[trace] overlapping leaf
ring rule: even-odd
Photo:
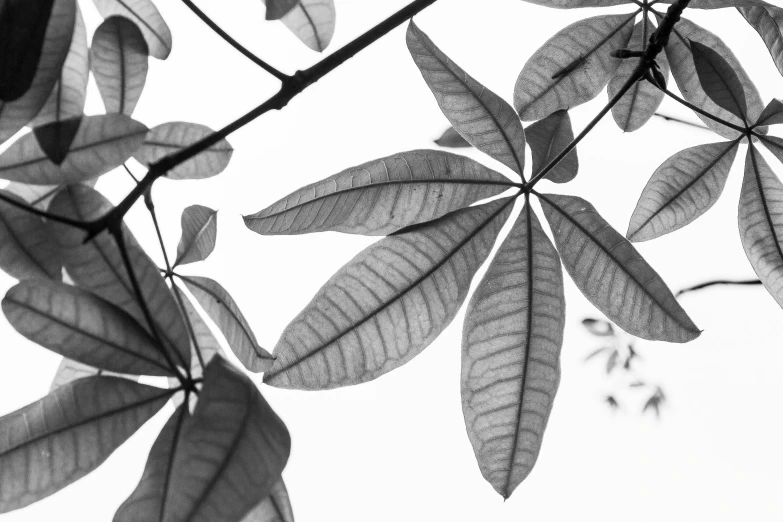
[[[496,195],[508,189],[512,184],[507,178],[468,158],[440,151],[417,150],[375,160],[344,171],[298,190],[262,211],[244,218],[246,226],[260,234],[297,234],[331,230],[369,235],[385,235],[412,224],[426,222],[482,199]]]
[[[102,370],[64,357],[57,369],[54,377],[50,385],[49,391],[50,393],[59,388],[74,381],[88,377],[97,376],[111,376],[124,378],[128,380],[135,381],[140,380],[138,375],[119,374]]]
[[[40,217],[4,201],[0,201],[0,268],[11,276],[21,280],[39,278],[49,278],[59,280],[61,276],[61,264],[48,229]],[[23,199],[2,189],[1,193],[5,197],[23,203]]]
[[[597,212],[591,204],[578,197],[546,194],[539,196],[564,265],[577,286],[588,299],[608,317],[627,332],[640,338],[682,343],[695,338],[701,333],[677,302],[671,292],[660,277],[639,254],[631,244],[608,224]]]
[[[285,329],[274,351],[277,360],[264,377],[264,382],[277,387],[307,389],[333,388],[369,381],[406,363],[430,344],[453,319],[466,296],[473,276],[488,255],[499,232],[510,212],[513,199],[501,199],[479,206],[458,210],[436,220],[415,227],[410,231],[385,238],[364,250],[337,272],[319,291],[305,308]]]
[[[434,140],[434,143],[442,147],[453,148],[466,148],[471,147],[471,144],[452,127],[450,125],[438,139]]]
[[[783,9],[768,4],[765,6],[738,6],[737,8],[742,15],[748,22],[759,34],[767,47],[774,62],[781,74],[783,74]]]
[[[694,60],[694,64],[702,87],[711,100],[747,123],[747,104],[743,86],[737,74],[720,54],[698,42],[690,41],[690,47]]]
[[[300,0],[288,12],[279,19],[301,42],[314,51],[321,52],[325,50],[330,43],[335,30],[336,14],[333,0]]]
[[[212,252],[216,244],[217,228],[217,212],[204,206],[198,205],[193,205],[186,208],[183,212],[181,218],[182,236],[178,245],[176,258],[174,266],[205,260]]]
[[[783,124],[783,102],[778,99],[772,99],[765,108],[755,124],[760,126],[765,125]]]
[[[530,207],[526,204],[508,236],[503,243],[468,305],[464,326],[462,348],[462,402],[466,425],[482,474],[504,498],[508,498],[519,483],[530,473],[540,451],[542,439],[560,377],[559,353],[562,345],[565,314],[562,272],[558,255]]]
[[[527,128],[526,135],[531,149],[534,175],[540,172],[562,152],[573,141],[574,137],[570,118],[567,111],[556,111],[547,117],[532,124]],[[578,172],[578,159],[575,147],[549,171],[545,179],[560,183],[565,183],[574,179]]]
[[[290,11],[299,3],[299,0],[262,0],[266,6],[266,20],[277,20]]]
[[[282,479],[272,487],[270,495],[249,512],[241,522],[294,522],[293,510],[290,501],[289,495]]]
[[[147,43],[150,55],[159,59],[166,59],[171,51],[172,45],[172,38],[170,30],[152,1],[153,0],[93,0],[100,14],[106,19],[116,15],[122,16],[131,20],[139,27]]]
[[[201,357],[205,363],[209,363],[216,354],[225,357],[224,352],[218,341],[206,323],[190,300],[178,286],[174,285],[173,291],[182,299],[177,299],[184,309],[186,319],[193,334],[193,350],[199,350]],[[191,374],[195,377],[201,376],[202,370],[199,357],[194,354],[191,358]]]
[[[783,162],[783,139],[773,136],[763,136],[762,141],[769,151],[775,155],[779,161]]]

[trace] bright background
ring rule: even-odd
[[[480,475],[464,426],[458,392],[462,315],[412,363],[371,383],[322,393],[279,390],[262,385],[260,389],[286,423],[294,441],[285,476],[298,521],[535,521],[782,520],[783,422],[778,408],[783,392],[783,312],[761,287],[714,289],[685,296],[681,302],[704,333],[689,345],[641,342],[644,374],[663,385],[669,399],[660,419],[638,413],[645,398],[627,391],[620,411],[613,413],[601,402],[608,381],[600,364],[581,362],[597,344],[579,325],[583,316],[600,316],[567,280],[567,317],[562,380],[538,464],[531,475],[505,504]],[[219,210],[218,248],[205,263],[183,267],[181,272],[215,277],[230,291],[248,317],[262,346],[271,350],[283,329],[332,273],[375,239],[330,233],[285,237],[261,237],[244,228],[240,215],[256,212],[297,188],[368,160],[415,148],[426,148],[448,125],[405,48],[405,28],[399,28],[306,91],[281,112],[267,114],[229,138],[235,150],[230,167],[218,177],[200,181],[160,181],[153,191],[167,245],[173,254],[180,234],[181,209],[196,202]],[[167,121],[191,121],[219,128],[276,93],[277,82],[225,44],[178,1],[156,1],[174,36],[174,50],[166,63],[152,60],[145,92],[133,116],[151,127]],[[525,61],[550,35],[575,20],[606,13],[632,9],[553,11],[517,0],[442,0],[417,17],[417,22],[448,55],[489,88],[510,101],[514,82]],[[610,223],[623,233],[641,190],[658,164],[684,147],[722,140],[709,132],[656,119],[634,134],[622,135],[609,116],[579,147],[580,175],[568,186],[541,185],[541,190],[580,195],[590,200]],[[743,145],[721,201],[709,213],[685,229],[638,247],[674,290],[708,279],[754,277],[738,239],[736,212],[744,155]],[[170,405],[94,473],[36,505],[2,516],[9,522],[54,520],[107,521],[138,483],[149,448],[171,409]],[[315,63],[320,56],[301,45],[281,24],[265,22],[263,3],[256,0],[199,3],[221,26],[263,58],[288,73]],[[60,358],[26,341],[0,320],[0,413],[10,412],[45,395]],[[782,92],[783,82],[758,36],[734,9],[689,13],[690,18],[720,34],[735,51],[767,101]],[[338,23],[329,53],[406,4],[405,0],[337,0]],[[127,217],[131,228],[155,260],[161,259],[147,210],[138,204]],[[117,203],[131,187],[129,177],[120,171],[105,176],[97,187]],[[605,94],[571,112],[577,132],[605,103]],[[90,35],[101,21],[91,2],[81,2]],[[102,113],[103,105],[91,79],[86,113]],[[695,116],[667,99],[660,111],[696,122]],[[511,174],[477,151],[464,153]],[[14,282],[3,276],[3,292]],[[135,174],[144,169],[131,161]]]

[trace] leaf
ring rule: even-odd
[[[142,146],[134,155],[139,162],[147,166],[171,154],[175,153],[213,133],[211,129],[203,125],[183,122],[172,122],[156,126],[150,130]],[[224,138],[192,158],[180,164],[168,172],[167,177],[171,179],[202,179],[214,176],[223,171],[229,163],[233,149]]]
[[[711,100],[720,106],[747,122],[747,103],[742,83],[734,70],[722,56],[710,48],[691,40],[690,45],[695,67],[702,87]]]
[[[242,522],[294,522],[293,512],[288,492],[282,479],[281,478],[273,487],[269,496],[263,500],[242,519]]]
[[[84,244],[84,232],[67,225],[50,222],[51,231],[56,240],[65,268],[77,285],[114,304],[128,313],[151,334],[149,325],[138,303],[115,240],[107,233],[100,234]],[[158,267],[146,254],[129,231],[123,226],[123,235],[131,263],[140,286],[142,295],[157,325],[156,329],[167,349],[179,364],[188,366],[190,358],[190,341],[184,321],[175,300],[160,274]],[[84,221],[98,219],[114,207],[97,191],[82,185],[69,185],[59,192],[50,206],[50,213]]]
[[[266,20],[277,20],[290,11],[299,3],[299,0],[262,0],[266,6]]]
[[[93,73],[107,113],[132,114],[144,87],[148,68],[148,58],[149,50],[141,31],[135,23],[121,16],[113,16],[106,19],[98,28],[94,34],[90,51],[90,68]]]
[[[607,223],[587,201],[577,197],[547,194],[539,196],[563,263],[580,291],[602,312],[618,326],[630,334],[646,339],[682,343],[697,338],[700,332],[676,300],[660,277],[637,252],[633,246]]]
[[[650,240],[682,228],[703,214],[716,203],[724,187],[739,146],[739,140],[729,142],[722,142],[696,146],[681,151],[672,156],[659,166],[646,185],[633,212],[626,237],[633,242]]]
[[[773,136],[765,136],[762,138],[762,142],[767,148],[767,149],[775,155],[779,161],[783,162],[783,139]]]
[[[265,350],[260,347],[247,321],[236,303],[227,291],[217,282],[209,278],[192,276],[182,276],[183,281],[199,303],[222,332],[231,348],[242,364],[250,371],[259,372],[268,370],[274,361],[274,357]]]
[[[76,117],[60,121],[54,121],[33,129],[32,133],[38,146],[45,156],[42,161],[49,167],[49,170],[53,170],[49,163],[50,162],[57,167],[61,166],[70,151],[74,141],[82,123],[82,117]],[[33,154],[37,154],[34,144],[32,146]],[[47,158],[49,162],[45,161]]]
[[[444,131],[440,138],[434,140],[434,143],[442,147],[455,148],[468,148],[472,145],[456,131],[453,127],[450,127]]]
[[[652,118],[664,98],[665,94],[650,82],[642,80],[635,82],[629,91],[612,107],[612,115],[619,128],[625,132],[633,132],[640,128]],[[608,95],[611,100],[632,76],[639,59],[624,59],[608,84]],[[644,16],[644,21],[636,24],[630,41],[627,48],[633,51],[642,51],[654,29],[648,18]],[[668,78],[670,72],[669,65],[665,53],[659,53],[656,59],[664,78]],[[646,32],[644,23],[647,27]]]
[[[79,379],[95,376],[111,376],[118,377],[133,381],[139,381],[139,375],[123,375],[101,370],[91,366],[64,357],[57,369],[49,389],[49,393],[63,386]]]
[[[781,74],[783,74],[783,9],[768,4],[764,6],[736,7],[751,26],[758,32],[769,51],[774,63]]]
[[[193,350],[199,350],[205,363],[209,363],[216,354],[225,357],[222,347],[210,329],[187,296],[180,290],[178,286],[174,285],[173,291],[177,292],[181,299],[181,303],[185,313],[186,318],[193,332],[194,342]],[[202,371],[198,356],[191,356],[191,374],[197,377],[201,375]]]
[[[755,272],[765,287],[778,303],[783,307],[783,231],[783,185],[763,158],[751,143],[746,157],[745,170],[739,205],[739,230],[744,250]]]
[[[93,377],[79,380],[59,388],[41,400],[0,418],[0,512],[6,512],[26,506],[50,495],[91,472],[165,404],[171,391],[138,384],[124,379],[109,377]]]
[[[507,178],[468,158],[440,151],[416,150],[372,161],[344,171],[298,190],[267,208],[244,218],[246,226],[261,235],[299,234],[329,230],[369,235],[386,235],[408,225],[426,222],[478,201],[499,194],[514,185]]]
[[[105,18],[109,18],[115,15],[126,17],[135,23],[142,33],[147,43],[150,55],[159,59],[166,59],[171,51],[172,45],[172,37],[169,29],[152,0],[93,0],[100,14]]]
[[[754,124],[756,126],[779,124],[783,124],[783,101],[776,99],[772,99]]]
[[[296,5],[279,19],[301,42],[314,51],[323,52],[330,43],[334,32],[336,17],[335,8],[333,0],[299,0]]]
[[[532,470],[539,453],[543,436],[560,378],[559,358],[565,322],[565,306],[562,271],[558,255],[527,202],[468,304],[463,331],[462,352],[462,403],[467,431],[483,476],[506,500]]]
[[[467,294],[472,278],[491,250],[495,239],[511,210],[514,198],[505,198],[479,206],[458,210],[436,220],[417,226],[414,230],[382,239],[364,250],[342,268],[323,286],[306,307],[285,329],[274,351],[277,358],[273,366],[264,376],[264,383],[283,388],[312,389],[334,388],[369,381],[408,362],[433,341],[453,319]]]
[[[628,0],[525,0],[526,2],[547,7],[561,9],[566,9],[590,7],[604,7],[620,5],[629,3]]]
[[[524,168],[525,133],[517,115],[511,106],[498,96],[470,76],[447,56],[411,20],[407,32],[407,46],[416,64],[444,114],[456,130],[473,146],[507,166],[521,176]]]
[[[737,125],[743,125],[742,120],[731,112],[721,107],[711,100],[702,87],[694,62],[693,55],[689,47],[692,40],[712,49],[722,56],[734,71],[742,84],[747,104],[747,121],[756,121],[763,110],[764,105],[756,88],[729,47],[717,36],[687,19],[683,17],[677,24],[665,50],[676,84],[686,100],[700,108],[720,118]],[[697,113],[704,123],[720,135],[728,139],[734,139],[740,136],[740,133]]]
[[[203,387],[193,415],[189,416],[186,408],[180,407],[166,425],[153,446],[139,485],[116,513],[114,522],[160,521],[173,522],[196,521],[227,522],[238,521],[271,492],[279,480],[290,451],[290,438],[287,429],[250,380],[219,356],[207,366]]]
[[[606,337],[615,336],[613,326],[607,321],[587,318],[582,320],[582,324],[588,331],[590,333],[595,336]]]
[[[568,109],[595,98],[609,81],[622,61],[609,55],[612,50],[625,48],[632,35],[634,15],[623,14],[592,17],[574,23],[557,33],[532,55],[523,68],[517,80],[514,91],[514,106],[524,122],[542,119],[558,110]]]
[[[692,0],[687,7],[702,9],[717,9],[740,6],[752,6],[756,5],[769,6],[769,4],[762,0]],[[661,0],[660,4],[672,4],[675,0]]]
[[[61,263],[46,225],[40,217],[0,200],[0,268],[11,276],[17,279],[51,278],[59,280],[61,276]],[[18,201],[23,203],[23,199],[5,190],[0,190],[4,197]]]
[[[606,373],[609,374],[612,372],[617,365],[619,356],[618,350],[614,350],[610,355],[607,360],[606,367]]]
[[[564,150],[574,139],[570,118],[567,111],[557,111],[527,127],[526,136],[532,152],[533,171],[534,175],[540,172]],[[575,147],[555,167],[550,170],[545,179],[559,183],[565,183],[574,179],[578,171],[578,159]]]
[[[69,49],[74,29],[76,17],[76,0],[58,0],[53,3],[51,14],[46,29],[46,34],[36,72],[31,85],[22,97],[10,102],[0,101],[0,143],[4,142],[14,135],[36,116],[46,102],[55,84],[59,79],[64,62]],[[14,2],[21,4],[26,4],[30,2]]]
[[[59,166],[51,161],[40,145],[35,132],[26,134],[17,140],[0,155],[0,178],[31,184],[48,185],[67,183],[77,183],[103,174],[119,166],[133,154],[141,145],[147,132],[146,126],[126,116],[117,114],[83,117],[65,159]]]
[[[217,231],[217,212],[204,206],[198,205],[191,205],[184,210],[181,217],[182,236],[177,249],[177,257],[173,266],[195,262],[204,260],[211,254],[215,246]]]

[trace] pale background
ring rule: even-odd
[[[285,476],[298,521],[535,521],[782,520],[783,423],[779,406],[783,391],[783,312],[762,288],[716,289],[684,297],[682,303],[704,334],[689,345],[641,342],[645,374],[664,385],[669,401],[660,418],[639,415],[641,395],[613,415],[601,401],[607,381],[599,365],[581,363],[595,344],[578,323],[584,316],[597,314],[569,281],[562,381],[537,467],[505,504],[480,475],[463,424],[458,387],[462,312],[438,340],[408,365],[374,382],[320,394],[279,390],[262,385],[260,389],[287,424],[294,442]],[[197,203],[220,210],[217,248],[207,262],[182,268],[182,272],[215,277],[229,290],[247,315],[262,345],[271,350],[282,330],[333,272],[374,239],[329,233],[287,237],[261,237],[244,228],[240,215],[256,212],[297,188],[364,161],[405,150],[434,147],[431,141],[448,125],[405,48],[403,26],[306,91],[281,112],[268,114],[229,138],[236,151],[229,167],[221,176],[201,181],[159,181],[154,192],[167,245],[173,253],[180,234],[179,217],[184,206]],[[166,63],[152,60],[147,85],[134,116],[149,126],[182,119],[219,128],[275,93],[278,83],[220,40],[177,0],[156,1],[174,34],[174,50]],[[572,21],[612,10],[551,10],[515,0],[442,0],[417,17],[417,22],[449,56],[488,87],[510,101],[514,82],[526,59],[552,34]],[[636,133],[623,136],[609,117],[579,146],[580,174],[570,185],[540,188],[585,197],[623,234],[641,189],[655,168],[670,155],[687,146],[721,140],[717,135],[656,119]],[[742,147],[722,199],[705,216],[687,228],[638,248],[674,290],[714,277],[753,277],[737,234],[736,213],[744,151]],[[93,474],[36,505],[2,516],[9,522],[55,520],[106,521],[138,483],[149,448],[171,408],[167,407]],[[262,57],[288,73],[319,60],[279,23],[265,23],[263,3],[256,0],[199,3],[220,25]],[[45,395],[60,358],[27,342],[4,322],[0,320],[0,413],[10,412]],[[783,83],[759,37],[734,9],[688,15],[721,35],[735,50],[767,101],[782,92]],[[337,0],[338,23],[329,53],[407,3],[403,0]],[[155,259],[160,259],[153,228],[142,204],[127,216],[133,231]],[[131,187],[128,176],[119,171],[106,176],[98,185],[116,203]],[[607,99],[604,92],[598,99],[572,111],[575,129],[580,129]],[[101,21],[90,2],[81,2],[90,35]],[[87,113],[104,111],[91,79]],[[695,121],[695,116],[666,100],[661,111]],[[469,156],[498,165],[474,150]],[[1,292],[14,282],[3,276]]]

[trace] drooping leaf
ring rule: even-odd
[[[172,38],[170,30],[152,1],[153,0],[93,0],[100,14],[106,19],[116,15],[126,17],[135,23],[141,31],[147,43],[150,55],[159,59],[166,59],[171,51],[172,45]]]
[[[247,321],[235,301],[225,289],[217,282],[209,278],[192,276],[183,276],[183,281],[189,290],[222,332],[233,352],[247,369],[256,372],[268,371],[274,361],[274,357],[260,346]]]
[[[229,522],[242,520],[247,513],[272,492],[281,475],[290,451],[290,439],[287,429],[250,380],[220,357],[216,357],[206,368],[203,387],[193,415],[188,415],[186,407],[180,407],[166,425],[153,446],[143,475],[137,488],[117,511],[113,522],[177,522],[194,521]]]
[[[299,0],[295,6],[279,19],[301,42],[314,51],[323,52],[330,43],[335,30],[336,14],[333,0]]]
[[[632,35],[634,14],[597,16],[585,19],[570,25],[556,34],[531,56],[518,77],[514,91],[514,106],[523,121],[540,120],[558,110],[568,109],[595,98],[609,81],[622,60],[609,56],[614,49],[625,48]]]
[[[772,99],[754,124],[759,126],[766,125],[783,124],[783,102],[778,99]]]
[[[79,380],[59,388],[41,400],[0,418],[0,514],[26,506],[50,495],[91,472],[165,404],[171,392],[114,377],[93,377]]]
[[[299,0],[262,0],[266,6],[266,20],[277,20],[293,9],[299,2]]]
[[[173,266],[195,262],[204,260],[211,254],[215,246],[217,231],[217,212],[207,207],[199,205],[193,205],[186,208],[183,212],[181,218],[182,235],[177,250],[177,257]]]
[[[769,51],[773,61],[781,74],[783,74],[783,9],[768,4],[765,6],[741,6],[737,7],[738,10],[747,21],[758,33],[764,42]]]
[[[40,217],[4,201],[0,201],[0,268],[14,278],[22,280],[27,279],[43,278],[60,279],[61,275],[61,264],[48,229]],[[23,203],[23,199],[5,190],[0,190],[1,194],[7,198]]]
[[[488,255],[498,234],[512,207],[513,197],[453,212],[436,220],[418,226],[413,230],[382,239],[359,254],[335,274],[319,291],[308,305],[285,329],[274,351],[277,358],[274,365],[264,376],[264,382],[277,387],[304,389],[325,389],[355,384],[371,380],[408,362],[433,341],[453,319],[466,296],[473,276]]]
[[[468,433],[483,476],[506,499],[531,471],[540,451],[542,439],[560,377],[559,353],[562,345],[565,314],[562,271],[558,255],[531,208],[526,204],[479,285],[468,306],[463,330],[462,355],[462,404]]]
[[[70,150],[62,163],[58,165],[51,161],[42,147],[39,138],[45,143],[56,137],[56,131],[40,134],[33,132],[22,136],[0,155],[0,178],[31,184],[47,185],[80,182],[103,174],[119,166],[133,154],[141,145],[147,132],[146,126],[126,116],[118,114],[83,117],[70,146]]]
[[[679,304],[661,278],[626,239],[615,230],[601,217],[590,203],[578,197],[546,194],[539,196],[562,260],[571,277],[584,295],[611,320],[626,332],[641,338],[682,343],[697,338],[700,332]]]
[[[288,492],[282,478],[273,487],[269,496],[263,500],[244,517],[241,522],[294,522],[293,510],[291,504]]]
[[[473,146],[452,127],[448,127],[438,139],[434,140],[434,143],[442,147],[453,148],[468,148]]]
[[[507,190],[512,184],[507,178],[468,158],[440,151],[416,150],[372,161],[344,171],[298,190],[258,213],[244,217],[246,226],[257,233],[265,235],[298,234],[329,230],[369,235],[386,235],[406,226],[431,220]]]
[[[619,128],[625,132],[632,132],[640,128],[651,119],[664,98],[665,94],[650,82],[642,80],[636,82],[612,109],[612,115]],[[608,95],[611,100],[631,77],[638,63],[638,59],[624,59],[608,85]],[[634,51],[642,51],[655,28],[646,16],[643,22],[637,23],[627,49]],[[656,59],[664,78],[668,78],[670,70],[665,53],[659,53]]]
[[[121,16],[113,16],[106,19],[95,32],[90,50],[90,68],[93,73],[107,113],[117,113],[131,115],[143,90],[147,74],[149,49],[139,28],[133,21]]]
[[[434,95],[443,113],[459,133],[472,145],[510,168],[521,176],[524,168],[525,134],[518,116],[509,104],[470,76],[447,56],[411,20],[407,32],[407,46],[424,79]]]
[[[739,230],[744,250],[755,272],[763,284],[779,305],[783,305],[783,185],[760,154],[751,143],[745,162],[745,173],[742,186],[739,205]]]
[[[737,74],[723,57],[715,51],[698,42],[690,40],[690,47],[693,57],[695,66],[702,88],[712,101],[747,122],[747,104],[743,86]]]
[[[570,118],[567,111],[563,110],[554,112],[549,116],[530,125],[526,131],[526,137],[531,149],[534,175],[540,172],[564,150],[573,141],[574,137]],[[545,179],[559,183],[565,183],[574,179],[578,171],[578,159],[575,147],[546,175]]]
[[[168,155],[175,153],[188,146],[213,133],[211,129],[203,125],[183,122],[170,122],[155,127],[150,130],[142,146],[134,155],[139,162],[147,166]],[[168,179],[203,179],[217,175],[225,169],[232,155],[233,149],[226,140],[222,140],[194,157],[178,165],[167,174]]]
[[[626,237],[633,242],[650,240],[679,229],[690,223],[703,214],[716,203],[724,187],[739,146],[739,141],[700,145],[683,150],[672,156],[659,166],[646,185],[633,212]]]

